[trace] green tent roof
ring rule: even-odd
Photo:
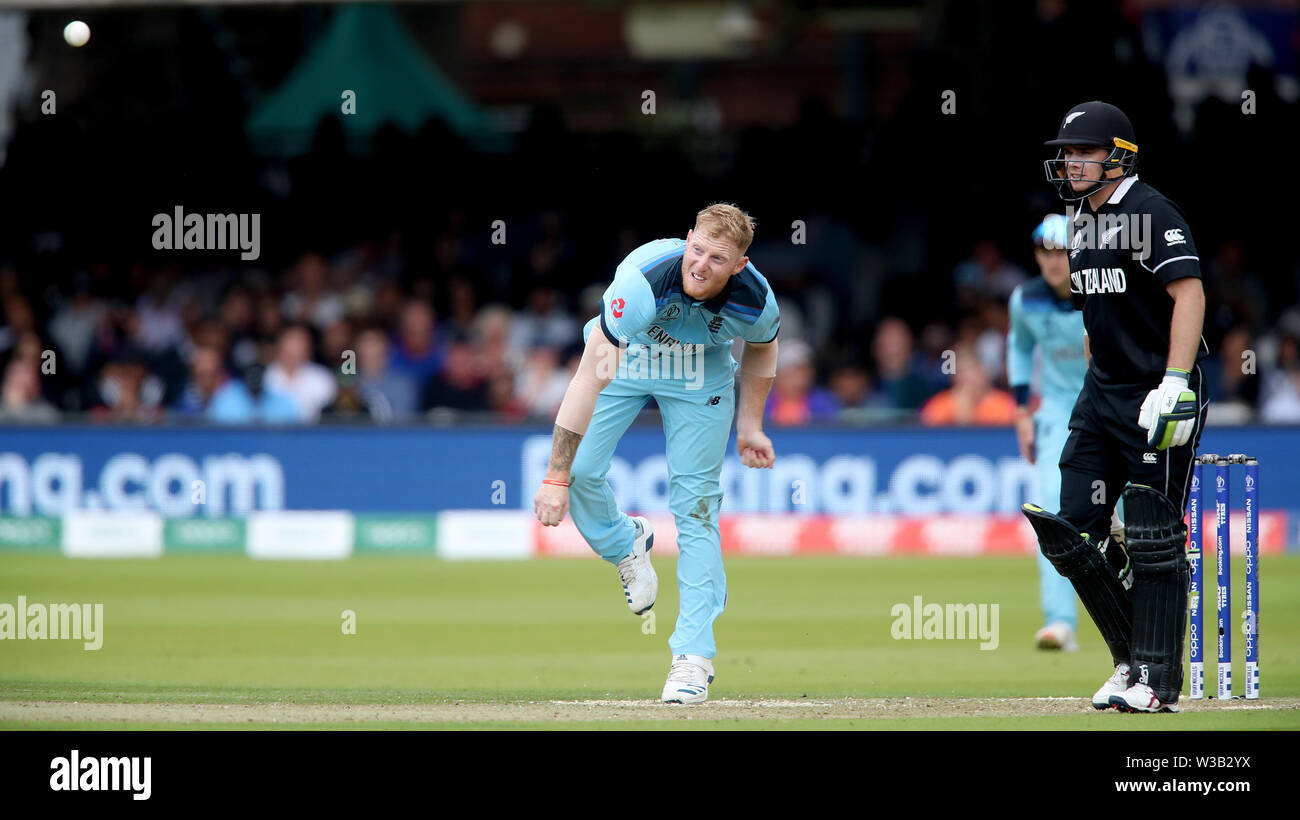
[[[260,151],[276,155],[296,155],[308,151],[321,118],[331,115],[340,116],[348,140],[365,144],[383,124],[393,123],[412,135],[430,118],[442,119],[454,133],[481,148],[497,148],[502,139],[478,106],[464,94],[426,57],[408,35],[402,22],[392,9],[380,4],[342,5],[335,12],[324,34],[315,42],[282,83],[255,106],[245,124],[250,140]],[[355,114],[341,115],[344,90],[355,91]]]

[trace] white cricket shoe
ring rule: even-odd
[[[1148,684],[1137,683],[1120,693],[1111,695],[1109,699],[1110,704],[1116,707],[1119,711],[1129,713],[1135,712],[1150,713],[1164,712],[1175,713],[1179,711],[1177,703],[1162,703]]]
[[[1036,633],[1035,640],[1037,648],[1043,650],[1058,650],[1066,652],[1073,652],[1078,650],[1079,646],[1073,630],[1068,623],[1057,621],[1042,628]]]
[[[1124,692],[1129,688],[1128,677],[1130,668],[1128,664],[1122,663],[1116,666],[1113,674],[1092,697],[1092,705],[1097,709],[1102,710],[1111,708],[1112,704],[1111,697]]]
[[[714,680],[712,660],[696,655],[683,655],[675,655],[661,696],[662,702],[687,704],[700,703],[707,700],[709,684]]]
[[[631,519],[636,523],[637,531],[632,551],[616,565],[628,605],[634,614],[640,615],[652,608],[657,599],[658,579],[649,557],[653,544],[653,530],[648,520],[644,517],[636,516]]]

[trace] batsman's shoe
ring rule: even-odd
[[[1069,624],[1062,621],[1057,621],[1042,628],[1036,633],[1035,640],[1037,648],[1044,650],[1058,650],[1068,652],[1078,651],[1079,646],[1074,631]]]
[[[1111,695],[1109,699],[1110,704],[1122,712],[1159,713],[1157,712],[1175,713],[1179,711],[1177,703],[1162,703],[1148,684],[1137,683],[1120,693]]]
[[[1092,705],[1097,709],[1102,710],[1112,708],[1112,696],[1124,693],[1129,687],[1128,683],[1129,665],[1122,663],[1116,666],[1113,674],[1092,697]]]
[[[714,680],[712,660],[696,655],[687,655],[683,654],[674,656],[661,698],[663,702],[687,704],[703,702],[707,700],[709,684]]]
[[[652,608],[657,598],[658,582],[657,575],[651,563],[649,555],[654,539],[653,530],[647,518],[637,516],[632,519],[636,525],[637,531],[632,551],[616,565],[628,606],[635,614],[640,615]]]

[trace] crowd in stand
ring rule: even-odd
[[[130,272],[136,295],[100,292],[113,273],[94,269],[78,274],[67,288],[35,290],[13,266],[0,268],[1,422],[40,423],[79,419],[95,422],[203,422],[223,424],[306,424],[337,420],[397,423],[475,419],[499,423],[552,420],[580,356],[583,324],[598,313],[603,285],[598,280],[569,293],[535,279],[514,304],[493,298],[463,270],[442,279],[401,276],[400,249],[363,245],[331,257],[307,251],[279,275],[183,275],[173,270]],[[931,425],[1010,424],[1015,411],[1005,378],[1007,298],[1031,273],[1004,259],[995,242],[983,241],[949,274],[958,309],[957,321],[918,321],[885,303],[856,333],[861,343],[849,349],[813,332],[806,292],[777,290],[783,314],[778,374],[766,408],[770,425],[787,426],[833,421],[860,423],[916,421]],[[1269,311],[1263,281],[1246,269],[1240,246],[1228,241],[1204,267],[1208,302],[1206,334],[1213,352],[1204,364],[1210,400],[1218,421],[1300,422],[1300,308]]]

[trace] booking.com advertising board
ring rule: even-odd
[[[532,495],[544,473],[551,445],[546,428],[433,428],[317,427],[297,429],[147,428],[61,427],[0,429],[0,514],[9,519],[31,516],[55,518],[83,511],[148,511],[163,519],[234,519],[280,510],[424,515],[460,511],[530,511]],[[1013,520],[1022,501],[1034,501],[1034,468],[1019,458],[1011,429],[866,428],[769,429],[778,454],[774,470],[742,468],[732,445],[722,474],[725,516],[752,514],[771,523],[776,517],[856,521],[860,528],[900,519]],[[1261,531],[1287,546],[1299,543],[1291,500],[1300,498],[1300,428],[1231,427],[1206,430],[1201,452],[1246,453],[1260,457]],[[662,430],[652,426],[631,428],[620,443],[608,474],[622,508],[658,516],[668,511],[668,474]],[[1239,478],[1235,478],[1234,512],[1240,508]]]

